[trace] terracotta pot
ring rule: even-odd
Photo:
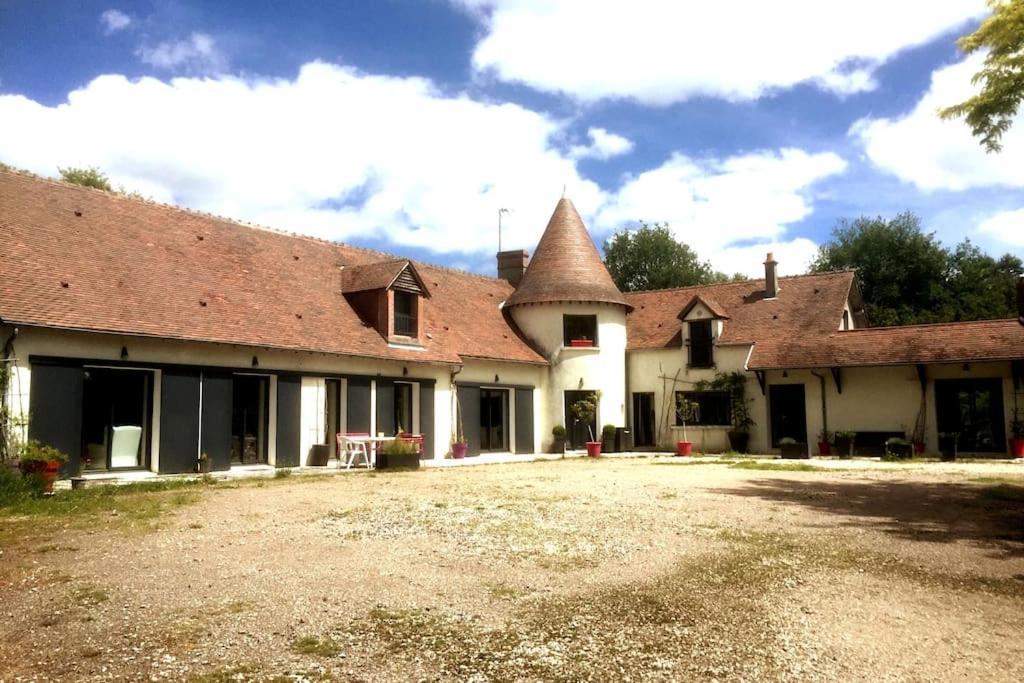
[[[1015,458],[1024,458],[1024,438],[1012,438],[1010,441],[1011,455]]]
[[[599,457],[601,454],[602,442],[596,441],[589,441],[586,443],[587,453],[589,457]]]
[[[452,455],[453,459],[461,459],[465,458],[468,447],[468,443],[453,443],[452,446]]]
[[[570,340],[570,346],[576,348],[594,347],[593,341],[589,340]]]
[[[61,465],[60,461],[47,461],[41,471],[41,475],[44,486],[44,492],[52,495],[54,487],[54,483],[58,477]]]
[[[689,441],[677,441],[677,455],[685,457],[685,456],[689,456],[692,454],[692,450],[693,444]]]
[[[831,455],[831,445],[828,441],[818,442],[819,455],[823,456],[827,456]]]

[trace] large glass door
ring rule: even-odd
[[[769,396],[770,420],[772,447],[779,447],[782,438],[790,438],[799,443],[808,443],[806,416],[805,390],[803,384],[769,385]]]
[[[140,468],[145,466],[148,459],[151,423],[152,385],[152,371],[114,368],[87,367],[84,372],[82,433],[83,437],[82,466],[87,471]]]
[[[480,397],[481,451],[508,451],[508,390],[496,389],[480,389]]]
[[[1002,379],[935,380],[937,420],[939,434],[958,434],[958,450],[965,452],[1002,452],[1006,449]]]
[[[268,435],[269,417],[268,409],[269,397],[269,377],[257,375],[237,374],[233,377],[231,464],[249,464],[268,463]]]

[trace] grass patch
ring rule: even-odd
[[[258,667],[250,665],[242,665],[229,668],[219,669],[191,676],[187,679],[188,683],[236,683],[240,681],[249,681],[254,680],[259,671]]]
[[[759,461],[746,459],[729,464],[729,469],[772,471],[807,472],[830,472],[835,471],[830,468],[823,467],[805,463],[778,463],[770,461]]]
[[[294,641],[291,646],[291,650],[296,654],[326,658],[334,657],[341,653],[341,647],[335,642],[328,638],[319,638],[315,636],[304,636]]]
[[[277,469],[274,475],[274,479],[284,479],[288,478],[292,476],[292,471],[287,469]]]
[[[109,594],[104,590],[96,586],[90,584],[86,584],[74,590],[71,595],[72,600],[81,607],[92,607],[103,603],[109,600]]]

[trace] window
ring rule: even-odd
[[[232,399],[232,427],[231,460],[232,464],[251,464],[267,462],[267,436],[269,421],[267,408],[269,401],[269,377],[263,376],[236,374],[233,378]]]
[[[690,367],[709,368],[714,365],[713,354],[712,320],[707,320],[689,321],[689,363]]]
[[[693,403],[692,411],[686,420],[686,425],[703,426],[731,426],[731,398],[728,392],[709,391],[705,392],[687,392],[677,391],[675,395],[676,411],[676,425],[682,425],[684,414],[684,400]]]
[[[89,470],[100,470],[144,467],[148,456],[150,439],[153,373],[149,371],[90,367],[84,373],[82,432],[84,449],[83,468]]]
[[[508,450],[508,401],[509,391],[501,389],[480,389],[480,451],[503,451]]]
[[[413,337],[418,336],[417,311],[417,295],[409,292],[401,291],[394,291],[394,335]]]
[[[842,330],[850,330],[850,316],[848,310],[844,310],[842,320]]]
[[[564,347],[594,347],[598,346],[597,331],[597,315],[563,315]]]
[[[396,435],[400,433],[413,433],[415,428],[413,421],[413,385],[410,383],[395,383],[394,388],[394,415],[395,419],[394,432]]]

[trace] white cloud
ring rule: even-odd
[[[109,9],[101,13],[100,20],[104,27],[104,33],[108,35],[125,29],[131,24],[132,20],[130,16],[116,9]]]
[[[984,0],[939,0],[927,3],[862,0],[858,2],[823,2],[819,0],[738,0],[731,2],[668,2],[664,0],[633,0],[627,3],[585,0],[451,0],[469,9],[484,26],[484,35],[475,48],[473,59],[476,69],[506,81],[520,82],[544,91],[567,93],[585,101],[625,97],[652,104],[667,104],[703,94],[733,100],[750,100],[772,90],[807,83],[843,95],[874,88],[873,70],[903,49],[927,42],[988,13]]]
[[[607,229],[643,220],[649,222],[668,222],[675,235],[711,261],[717,269],[727,272],[744,272],[755,276],[760,273],[765,251],[774,250],[779,257],[781,271],[790,274],[802,272],[814,251],[814,244],[805,239],[785,240],[788,225],[807,217],[812,212],[810,188],[817,182],[846,170],[846,161],[832,153],[813,154],[797,149],[785,149],[778,152],[759,152],[721,160],[692,158],[676,154],[661,166],[630,179],[598,215],[598,223]]]
[[[179,40],[162,42],[154,46],[141,46],[137,53],[142,62],[161,69],[186,71],[192,73],[222,73],[227,70],[228,60],[217,46],[214,38],[208,34],[200,32],[194,32],[187,38]]]
[[[959,63],[939,69],[933,73],[930,87],[910,113],[900,118],[863,119],[852,126],[850,133],[861,141],[868,157],[876,166],[924,190],[964,190],[969,188],[996,185],[1024,187],[1024,111],[1019,112],[1012,127],[1003,137],[1003,151],[996,154],[986,153],[963,120],[941,120],[937,114],[939,109],[962,101],[977,91],[970,78],[982,67],[984,55],[975,55]]]
[[[365,75],[341,66],[313,62],[304,66],[295,80],[248,80],[231,77],[128,80],[122,76],[102,76],[70,94],[66,103],[51,108],[20,96],[0,96],[0,160],[44,174],[55,174],[57,166],[99,165],[114,182],[161,200],[330,239],[375,238],[437,251],[494,254],[498,207],[515,209],[505,220],[503,241],[509,248],[534,246],[564,186],[584,215],[592,215],[604,197],[597,185],[579,175],[575,163],[555,145],[564,137],[563,123],[513,104],[491,104],[439,93],[428,80]]]
[[[1024,209],[1018,209],[994,214],[982,221],[978,227],[980,233],[990,236],[999,241],[1015,247],[1024,247]]]
[[[620,135],[610,132],[603,128],[597,127],[592,127],[587,130],[590,144],[573,146],[570,151],[570,155],[574,158],[594,158],[603,160],[630,152],[634,146],[632,141]]]

